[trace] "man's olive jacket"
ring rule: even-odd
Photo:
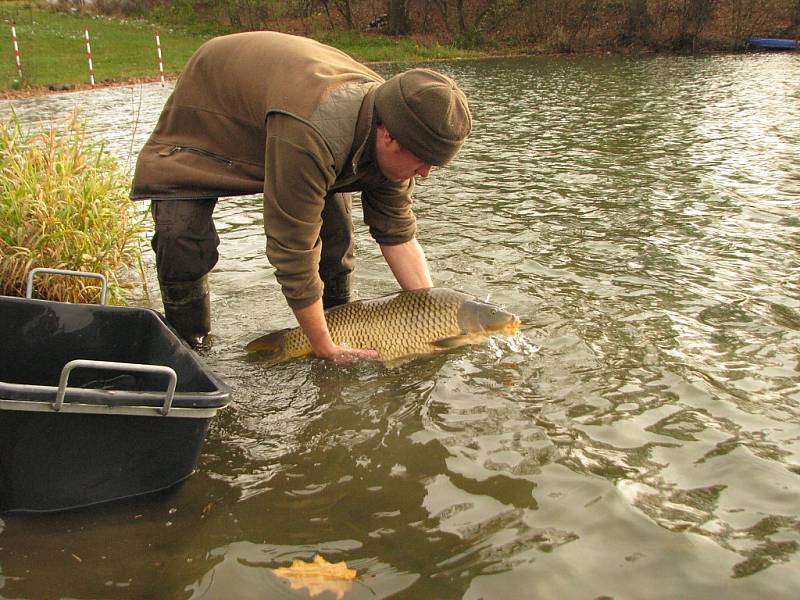
[[[264,193],[264,215],[268,257],[290,305],[296,309],[310,304],[322,296],[322,284],[318,274],[321,217],[325,196],[332,192],[361,190],[364,218],[373,237],[381,244],[398,244],[414,238],[416,222],[411,206],[412,180],[394,184],[382,176],[374,159],[374,90],[384,79],[342,52],[309,39],[272,32],[250,32],[214,38],[200,47],[188,62],[164,108],[155,129],[139,155],[131,194],[134,199],[205,198]]]

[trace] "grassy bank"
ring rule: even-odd
[[[144,22],[58,13],[36,8],[27,8],[21,3],[0,3],[0,25],[4,30],[0,35],[0,90],[89,83],[89,71],[83,30],[89,28],[95,78],[96,82],[112,81],[143,77],[157,77],[159,73],[155,37],[156,28]],[[160,33],[165,71],[173,73],[180,71],[190,55],[203,41],[202,37],[164,30]],[[20,82],[15,62],[11,32],[11,21],[16,21],[16,30],[22,65],[23,76]]]
[[[328,33],[319,37],[320,41],[344,51],[362,62],[379,62],[383,61],[400,62],[478,57],[482,56],[481,52],[440,45],[435,42],[424,44],[418,43],[414,39],[344,31]]]
[[[21,3],[5,2],[0,5],[0,27],[6,28],[0,35],[0,92],[30,88],[34,89],[89,84],[89,72],[83,30],[89,29],[95,79],[97,83],[143,78],[153,79],[159,76],[155,37],[156,29],[160,32],[164,68],[169,77],[178,74],[191,55],[209,36],[172,30],[142,21],[53,12]],[[320,40],[343,50],[361,61],[408,61],[476,56],[477,53],[435,44],[421,45],[409,39],[353,32],[328,33]],[[14,57],[10,24],[15,21],[23,74],[20,81]]]
[[[374,18],[387,8],[383,0],[349,0],[341,3],[277,0],[266,2],[211,0],[149,0],[145,2],[61,2],[62,12],[53,12],[44,0],[0,1],[0,94],[11,94],[16,89],[36,91],[49,86],[88,85],[89,76],[83,32],[89,28],[97,84],[135,79],[156,79],[159,75],[154,32],[161,31],[164,65],[169,77],[180,72],[191,53],[208,37],[234,31],[273,29],[307,36],[324,41],[365,62],[378,61],[407,62],[498,54],[542,53],[725,52],[744,50],[749,35],[794,38],[800,37],[800,0],[743,0],[735,2],[712,0],[539,0],[535,2],[497,2],[493,0],[407,0],[406,35],[396,37],[365,32]],[[11,21],[16,21],[23,68],[23,78],[18,78],[11,38]],[[97,17],[77,11],[110,11],[112,15],[135,14],[139,18]]]

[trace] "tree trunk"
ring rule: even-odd
[[[387,0],[387,33],[390,35],[403,35],[409,32],[409,27],[406,9],[406,0]]]
[[[352,9],[351,0],[334,0],[334,5],[336,9],[345,20],[346,27],[349,31],[355,29],[354,17]]]

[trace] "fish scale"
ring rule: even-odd
[[[392,360],[404,355],[430,353],[436,349],[431,343],[438,339],[460,333],[457,316],[461,301],[457,294],[429,294],[403,294],[372,302],[356,302],[345,305],[341,311],[331,311],[326,318],[333,341],[338,345],[347,345],[351,347],[378,349],[384,359]],[[409,323],[418,323],[419,327],[410,327]],[[388,313],[393,317],[388,319],[383,316]],[[308,343],[306,339],[303,345],[303,350]]]
[[[332,340],[338,345],[378,350],[383,361],[392,362],[402,358],[425,354],[478,341],[493,333],[515,333],[520,321],[514,316],[493,305],[479,301],[469,295],[447,288],[428,288],[419,290],[405,291],[378,298],[351,302],[326,311],[325,316]],[[247,351],[269,353],[274,362],[312,354],[312,348],[304,332],[299,327],[271,333],[255,340],[246,347]]]

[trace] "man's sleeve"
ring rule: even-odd
[[[276,270],[276,276],[290,307],[299,308],[309,305],[322,297],[323,285],[318,272],[321,247],[320,237],[321,215],[327,190],[332,186],[336,176],[332,156],[324,141],[312,127],[293,117],[282,114],[271,114],[267,120],[264,193],[264,227],[267,239],[266,249],[267,257]]]
[[[380,245],[394,245],[406,242],[414,238],[416,233],[416,217],[412,209],[412,194],[414,187],[414,178],[399,183],[389,182],[382,187],[362,192],[362,204],[365,223],[368,225],[370,234]]]

